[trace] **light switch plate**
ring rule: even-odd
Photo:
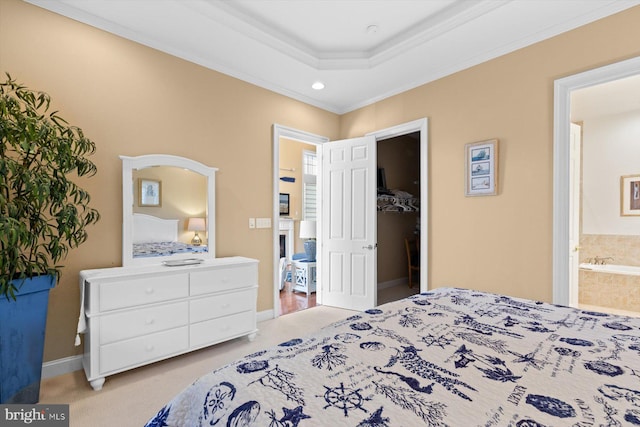
[[[252,229],[256,228],[256,219],[254,218],[249,218],[249,228]]]
[[[271,228],[271,218],[257,218],[256,221],[256,228]]]

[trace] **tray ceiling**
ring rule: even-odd
[[[640,0],[392,0],[153,0],[24,0],[30,3],[131,40],[335,113],[344,113],[478,64],[639,4]],[[323,81],[325,88],[319,91],[310,88],[314,81]]]

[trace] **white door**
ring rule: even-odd
[[[376,172],[376,141],[374,135],[360,138],[331,142],[323,146],[322,166],[322,211],[321,242],[322,304],[361,311],[377,305],[376,236],[377,177]]]
[[[581,167],[581,126],[571,123],[570,128],[570,165],[569,169],[570,177],[570,196],[569,219],[569,282],[569,305],[577,308],[579,292],[578,286],[579,278],[579,246],[580,230],[579,226],[580,214]]]

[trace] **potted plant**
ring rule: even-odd
[[[15,81],[7,73],[5,82],[0,82],[0,375],[0,403],[38,403],[49,291],[60,278],[61,262],[72,248],[77,247],[87,239],[86,227],[99,220],[99,212],[89,207],[90,195],[73,181],[78,177],[95,175],[96,167],[87,157],[95,152],[95,143],[85,137],[81,129],[70,125],[54,111],[49,112],[51,98],[45,93],[31,90]]]

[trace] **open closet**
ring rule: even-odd
[[[419,249],[420,231],[420,132],[415,132],[404,135],[377,141],[378,188],[377,207],[377,258],[378,300],[379,304],[420,292],[419,270],[420,264]],[[413,287],[409,287],[409,275],[411,274]],[[412,263],[414,268],[409,268]]]

